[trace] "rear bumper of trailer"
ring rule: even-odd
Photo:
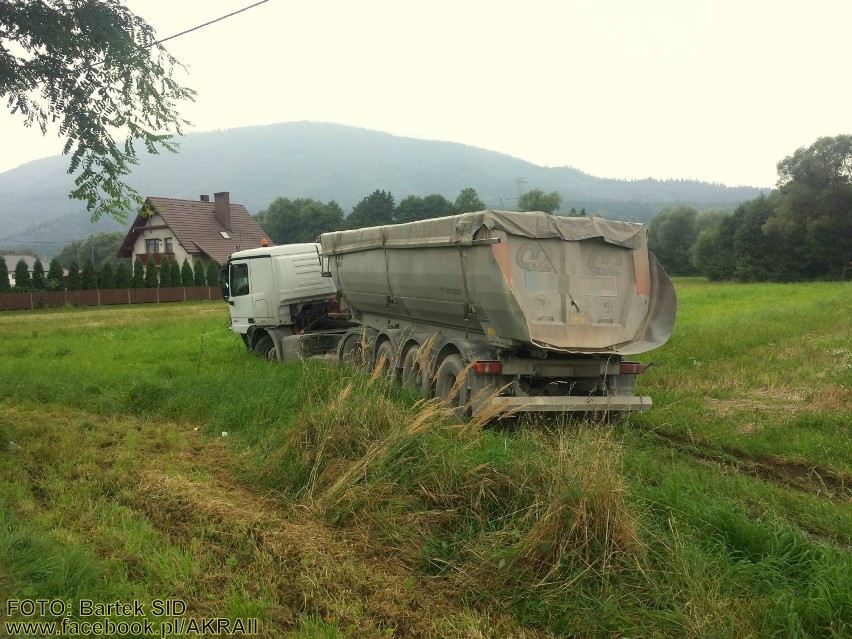
[[[512,412],[590,412],[595,413],[614,412],[646,411],[652,408],[652,401],[650,397],[632,396],[529,396],[527,397],[495,397],[483,403],[477,411]]]

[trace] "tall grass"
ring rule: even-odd
[[[15,589],[52,592],[29,564],[35,555],[19,541],[29,536],[72,562],[75,578],[57,588],[92,589],[93,580],[114,580],[103,596],[167,589],[199,602],[213,592],[235,611],[256,611],[275,628],[292,630],[299,636],[378,636],[386,628],[405,628],[409,636],[472,636],[488,622],[508,635],[623,636],[843,636],[850,631],[852,507],[843,483],[851,469],[847,372],[842,367],[849,344],[847,285],[719,286],[687,281],[680,286],[680,317],[671,343],[649,356],[661,362],[641,379],[639,391],[653,396],[655,410],[612,425],[544,420],[517,428],[455,420],[441,404],[416,397],[374,375],[315,362],[275,367],[248,355],[227,328],[225,308],[209,304],[131,309],[99,309],[0,315],[0,410],[0,465],[13,480],[0,492],[9,552],[0,563]],[[406,605],[448,592],[467,612],[448,609],[444,620],[418,618],[410,608],[395,608],[395,623],[382,616],[388,600],[372,605],[384,579]],[[60,428],[65,411],[78,411],[68,424],[86,435],[68,438],[60,457],[30,442],[40,420]],[[333,528],[369,566],[333,559],[347,553],[314,524]],[[2,448],[7,440],[24,447],[27,465]],[[382,560],[393,556],[402,572],[390,577]],[[93,529],[111,541],[92,550]],[[810,468],[816,473],[789,478],[785,473]],[[289,594],[278,573],[291,576]],[[232,472],[243,485],[226,484]],[[103,452],[113,463],[104,473]],[[269,507],[284,514],[269,519]]]

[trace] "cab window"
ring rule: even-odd
[[[245,295],[249,294],[248,264],[244,263],[240,264],[231,264],[231,280],[230,293],[233,297]]]

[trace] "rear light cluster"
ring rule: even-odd
[[[647,365],[637,362],[630,362],[624,361],[620,363],[620,374],[638,374],[642,373],[647,369]]]
[[[473,372],[480,374],[502,374],[502,361],[477,361],[472,365]]]

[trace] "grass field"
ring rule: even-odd
[[[843,637],[852,635],[852,290],[849,284],[731,285],[680,279],[678,323],[670,343],[643,358],[658,363],[641,378],[637,392],[653,396],[655,409],[611,426],[561,420],[488,428],[447,419],[440,407],[355,372],[317,362],[272,366],[245,353],[241,340],[227,330],[227,305],[212,303],[0,313],[0,604],[0,621],[153,622],[226,620],[232,633],[242,626],[264,637]],[[68,609],[27,616],[9,601],[59,599]],[[86,616],[82,603],[141,602],[133,617],[111,609]],[[154,603],[162,599],[184,602],[187,610],[164,616]]]

